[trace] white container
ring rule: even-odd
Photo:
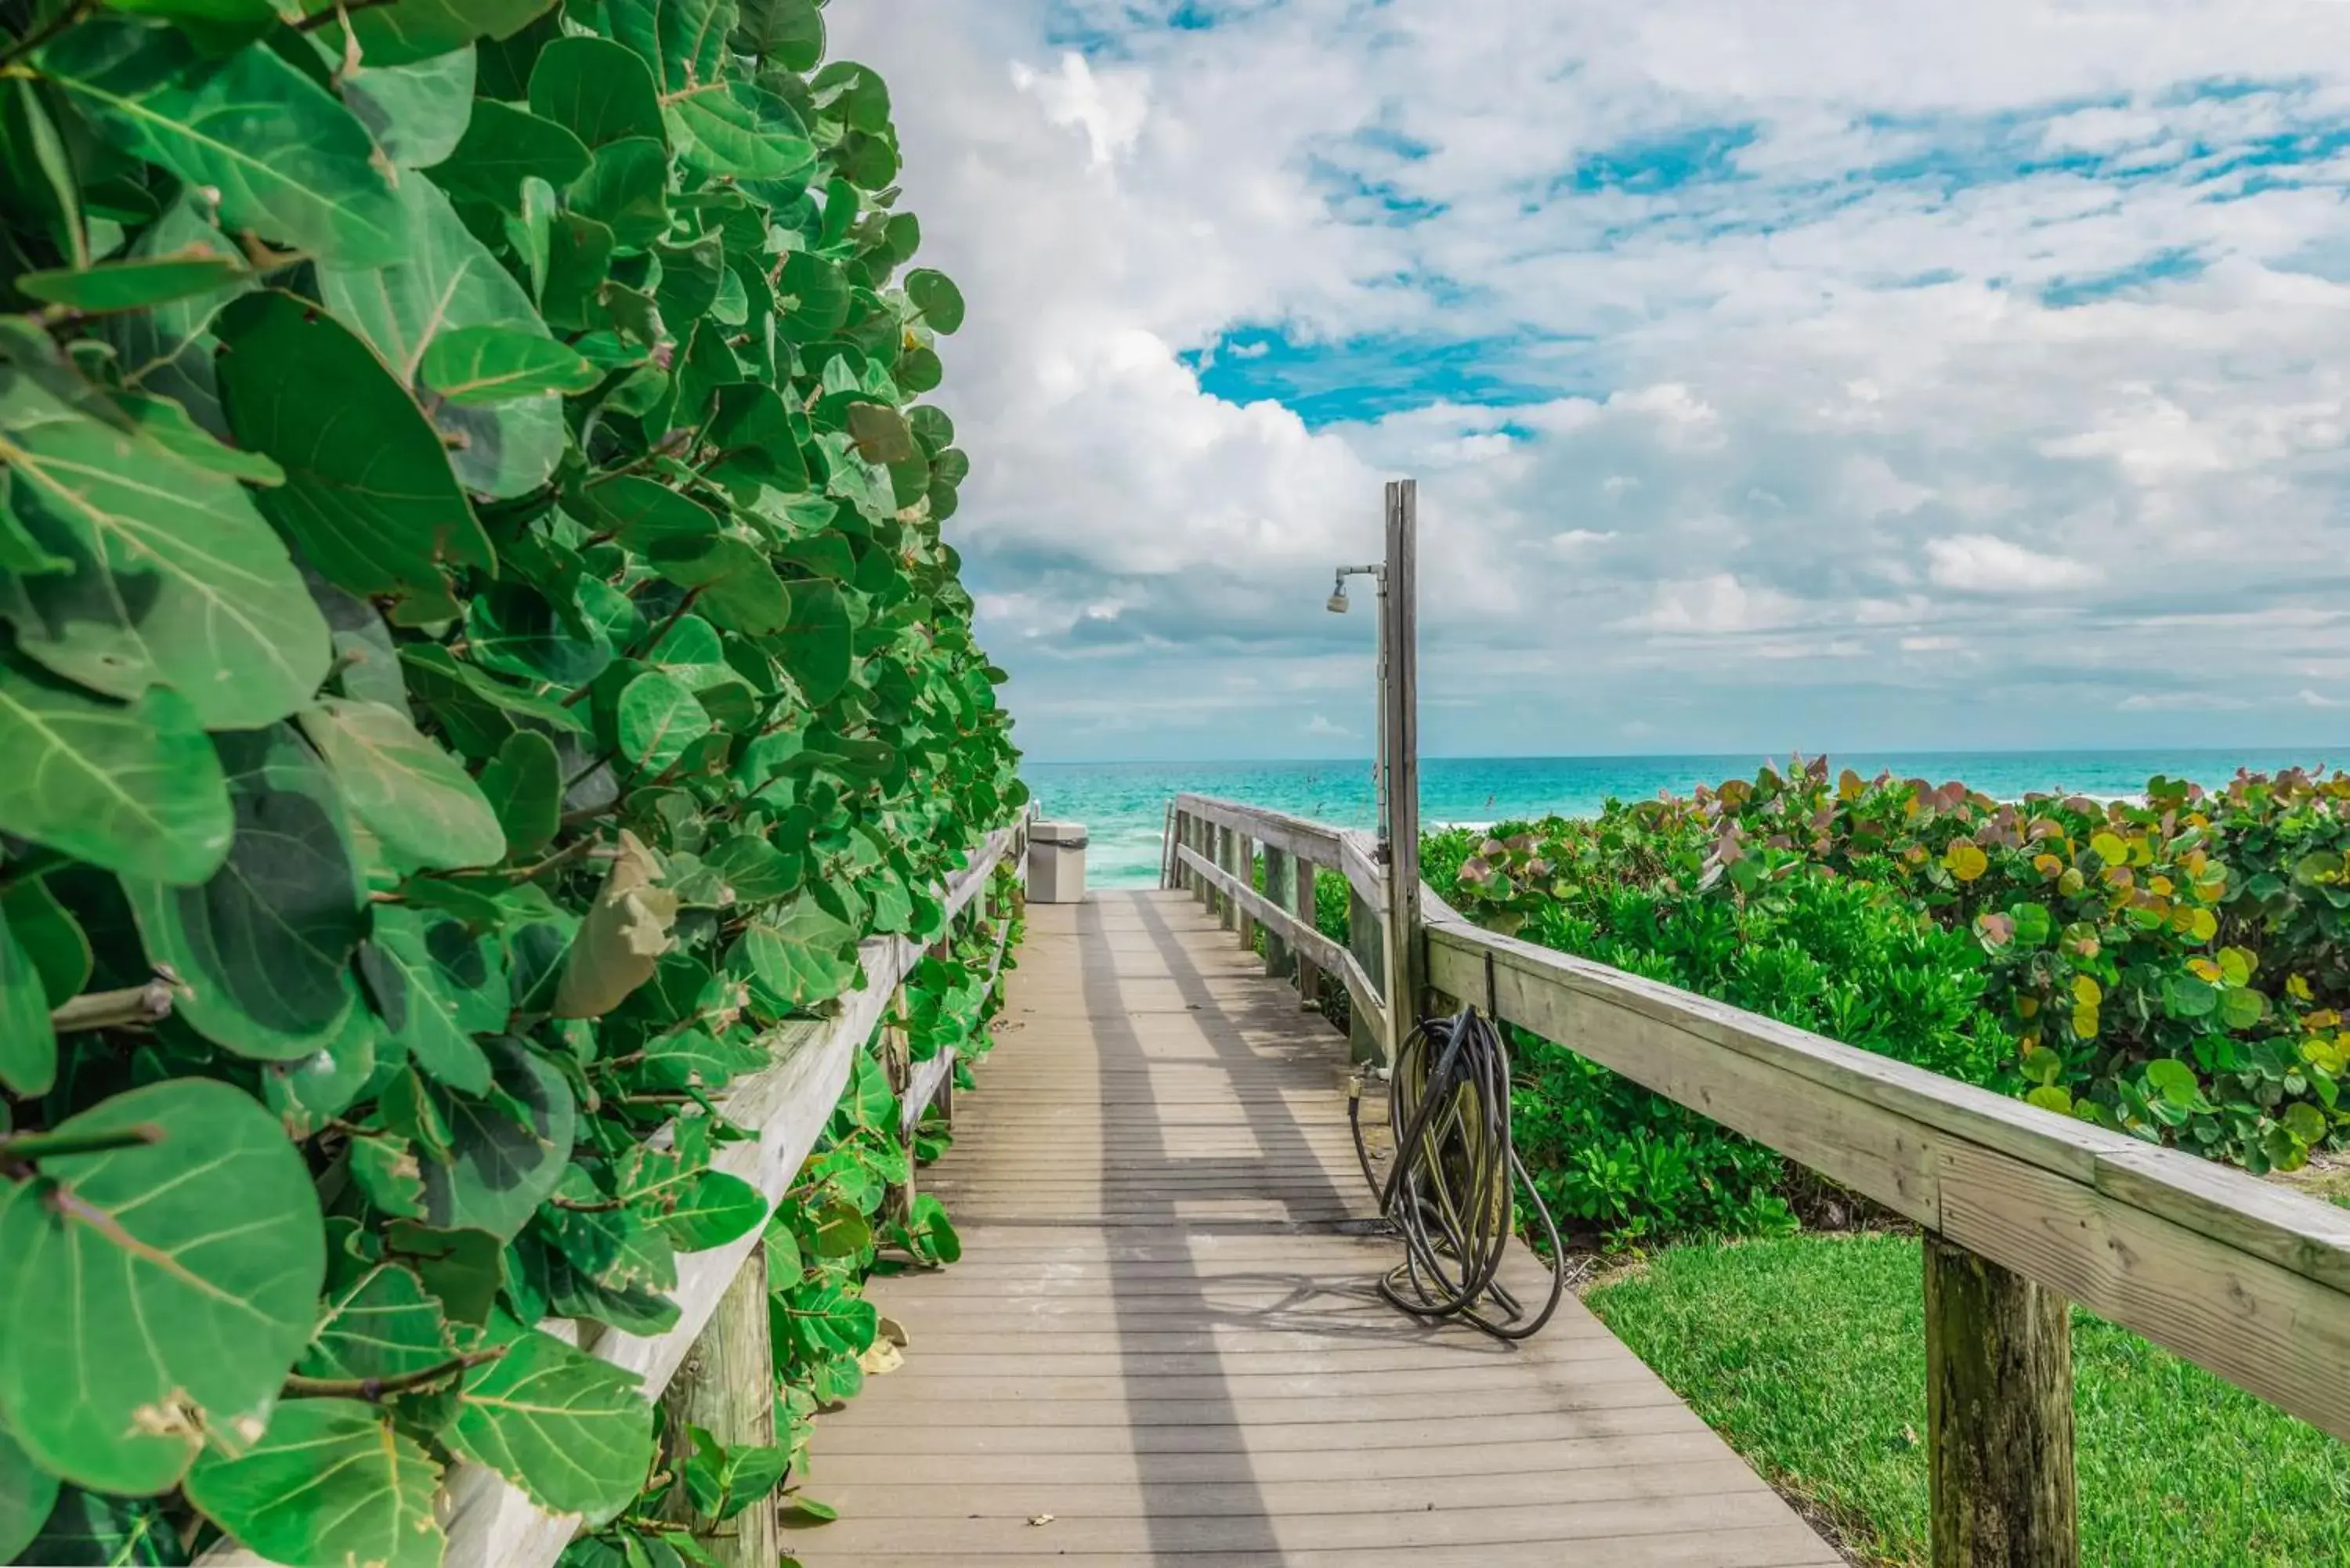
[[[1027,897],[1031,901],[1049,904],[1083,902],[1085,896],[1086,851],[1088,838],[1084,824],[1038,821],[1031,826],[1027,860]]]

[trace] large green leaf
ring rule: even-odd
[[[426,180],[404,181],[401,196],[412,241],[409,254],[397,264],[369,272],[322,268],[319,287],[329,308],[367,340],[403,386],[424,389],[426,358],[442,334],[493,326],[547,342],[547,332],[527,294],[455,214],[445,193]],[[565,438],[559,402],[543,398],[482,407],[434,400],[430,417],[452,448],[442,466],[452,466],[466,489],[500,499],[520,494],[543,483],[562,454]]]
[[[519,730],[503,744],[481,774],[481,786],[503,825],[510,857],[527,856],[546,846],[560,829],[563,787],[559,759],[554,745],[545,735]]]
[[[619,140],[639,136],[660,140],[665,132],[658,89],[645,61],[621,45],[598,37],[566,36],[551,42],[540,52],[529,82],[530,111],[567,129],[591,151]]]
[[[448,1365],[456,1354],[439,1300],[425,1290],[417,1274],[401,1264],[378,1264],[328,1294],[311,1340],[296,1370],[307,1377],[340,1380],[369,1380],[421,1375]]]
[[[472,658],[488,669],[572,691],[588,684],[611,663],[615,652],[605,632],[569,606],[558,607],[532,588],[518,583],[500,583],[475,596],[467,606],[466,627]]]
[[[593,389],[604,375],[599,369],[570,348],[546,336],[505,326],[480,326],[443,331],[432,340],[421,363],[422,383],[449,402],[466,407],[582,393]]]
[[[674,766],[691,745],[712,732],[711,719],[689,686],[666,671],[651,670],[637,677],[622,692],[617,706],[617,733],[621,754],[644,776],[658,776]]]
[[[652,1454],[651,1411],[637,1391],[637,1376],[596,1359],[534,1329],[515,1341],[505,1355],[469,1375],[451,1444],[458,1452],[503,1474],[549,1512],[584,1514],[592,1524],[612,1516],[627,1506],[644,1482]]]
[[[0,459],[12,472],[11,509],[42,549],[69,563],[69,570],[0,583],[0,616],[15,625],[18,650],[73,681],[129,700],[161,683],[179,689],[206,728],[249,728],[271,722],[308,701],[331,664],[331,637],[288,555],[237,481],[185,458],[141,425],[93,419],[94,394],[67,386],[79,408],[34,383],[43,369],[19,361],[0,366]]]
[[[475,55],[470,47],[409,63],[389,64],[373,57],[364,58],[359,69],[342,71],[339,85],[344,102],[363,123],[389,160],[402,171],[437,164],[449,156],[463,136],[474,102]]]
[[[732,630],[755,635],[777,630],[789,622],[791,597],[763,551],[745,541],[728,535],[705,538],[669,538],[656,541],[647,552],[648,562],[660,576],[680,586],[701,590],[697,603],[711,619]]]
[[[668,205],[669,154],[661,142],[649,138],[625,138],[596,149],[588,170],[568,190],[569,205],[577,213],[609,228],[618,245],[625,249],[648,247],[668,232],[671,217]]]
[[[601,520],[632,549],[645,552],[657,543],[707,540],[715,537],[721,530],[721,520],[707,508],[671,489],[639,475],[622,474],[602,482],[587,493]]]
[[[293,1060],[321,1049],[338,1030],[356,996],[348,964],[367,927],[368,892],[352,854],[335,780],[289,725],[215,736],[235,816],[235,836],[223,867],[203,885],[182,888],[126,876],[123,883],[151,960],[172,966],[182,983],[176,1015],[216,1044],[244,1055],[271,1060]]]
[[[854,665],[853,632],[846,600],[837,584],[821,578],[791,584],[789,620],[768,643],[812,707],[821,707],[832,701],[847,686]]]
[[[144,310],[234,286],[251,275],[240,260],[224,251],[106,262],[83,270],[64,269],[26,274],[16,279],[16,287],[30,296],[90,315]]]
[[[0,1085],[19,1096],[36,1096],[46,1094],[55,1080],[57,1062],[57,1040],[50,1018],[51,1006],[38,968],[10,930],[4,911],[0,911]]]
[[[932,269],[918,269],[907,275],[905,286],[908,296],[920,313],[925,325],[941,335],[951,335],[958,331],[964,318],[965,307],[962,293],[947,275]]]
[[[0,890],[0,912],[8,922],[12,937],[26,952],[39,973],[51,1009],[78,994],[94,970],[94,952],[86,932],[44,878],[19,878]]]
[[[803,176],[814,167],[816,150],[788,102],[757,83],[738,78],[704,82],[671,94],[665,102],[685,161],[708,173],[758,181],[781,181]]]
[[[484,944],[456,920],[409,907],[385,906],[376,910],[371,936],[359,957],[378,1014],[417,1066],[441,1082],[474,1096],[487,1094],[492,1078],[489,1060],[473,1036],[504,1027],[509,1007],[505,974],[489,961]]]
[[[577,1165],[567,1175],[561,1192],[572,1206],[543,1212],[534,1230],[547,1250],[550,1304],[562,1315],[596,1317],[639,1334],[664,1332],[678,1321],[678,1308],[667,1296],[678,1281],[671,1236],[652,1220],[628,1207],[607,1207],[602,1194]]]
[[[823,57],[826,32],[818,0],[741,0],[738,23],[731,42],[742,52],[767,57],[791,72],[812,71]]]
[[[428,175],[456,200],[491,205],[511,213],[520,214],[523,181],[536,177],[560,190],[586,171],[588,149],[567,127],[515,106],[489,99],[475,102],[465,132],[446,161],[427,169]]]
[[[250,229],[271,241],[338,265],[373,266],[397,259],[406,245],[404,224],[373,140],[346,108],[265,44],[250,44],[217,64],[205,61],[185,33],[100,16],[74,26],[43,49],[38,57],[42,73],[59,83],[97,130],[123,150],[163,166],[189,187],[217,192],[220,220],[230,230]]]
[[[812,896],[804,892],[753,919],[728,954],[727,971],[751,983],[754,1005],[766,1017],[775,1019],[833,998],[847,988],[858,967],[854,950],[857,930],[822,909]]]
[[[213,1430],[239,1442],[257,1438],[284,1375],[308,1337],[326,1262],[321,1220],[307,1163],[273,1117],[241,1090],[206,1078],[179,1078],[128,1092],[58,1124],[57,1134],[145,1133],[152,1140],[113,1150],[47,1159],[0,1204],[0,1305],[9,1330],[0,1340],[0,1416],[35,1460],[77,1484],[129,1495],[150,1495],[173,1485]]]
[[[636,0],[611,14],[613,36],[645,60],[661,94],[666,98],[720,78],[727,33],[734,24],[733,0]]]
[[[185,1480],[188,1498],[227,1533],[271,1562],[393,1568],[440,1568],[446,1538],[433,1511],[441,1469],[414,1439],[393,1429],[381,1411],[354,1398],[290,1399],[278,1407],[260,1441],[233,1455],[211,1449],[197,1459]]]
[[[837,265],[802,250],[787,255],[777,286],[778,306],[785,312],[782,324],[785,335],[795,342],[814,343],[830,336],[847,322],[850,301],[849,286]]]
[[[380,703],[325,699],[301,715],[301,727],[333,771],[351,810],[392,852],[413,866],[450,868],[494,865],[505,856],[505,838],[497,816],[473,779],[439,743],[421,734],[405,713]]]
[[[422,1160],[427,1221],[435,1228],[480,1230],[510,1241],[561,1180],[571,1153],[577,1114],[571,1091],[561,1075],[515,1041],[500,1039],[491,1046],[496,1084],[492,1094],[479,1097],[436,1090],[432,1097],[450,1132],[451,1158],[445,1162],[427,1157]]]
[[[661,1223],[679,1251],[695,1251],[724,1245],[762,1226],[769,1214],[769,1206],[764,1195],[747,1181],[721,1171],[703,1170],[660,1216]]]
[[[18,1553],[38,1535],[58,1498],[59,1484],[56,1477],[38,1468],[0,1425],[0,1559],[16,1562]]]
[[[330,317],[290,296],[269,292],[243,298],[222,313],[218,327],[230,349],[221,363],[221,387],[230,419],[243,444],[274,457],[286,471],[286,484],[264,493],[264,506],[323,576],[355,595],[417,594],[430,601],[446,594],[442,562],[494,568],[495,556],[453,474],[441,437],[364,343]]]
[[[228,793],[216,755],[190,704],[170,687],[151,688],[133,704],[99,699],[11,660],[0,659],[0,752],[11,763],[0,772],[0,829],[117,872],[173,884],[201,883],[219,869],[234,833]]]

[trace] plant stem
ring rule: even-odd
[[[461,1355],[432,1366],[384,1377],[337,1379],[289,1375],[285,1381],[282,1392],[289,1397],[349,1397],[376,1402],[388,1396],[411,1391],[503,1357],[509,1347],[502,1345]]]
[[[552,1206],[570,1212],[588,1213],[613,1212],[629,1207],[630,1199],[616,1198],[590,1203],[577,1201],[556,1197],[546,1200]]]
[[[152,1023],[172,1014],[177,992],[174,981],[161,973],[142,986],[84,994],[71,998],[51,1012],[52,1028],[59,1034]]]
[[[74,1133],[29,1132],[0,1138],[0,1162],[35,1161],[154,1145],[163,1140],[164,1129],[152,1123],[138,1123],[127,1127],[101,1132]]]

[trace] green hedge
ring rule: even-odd
[[[2261,1170],[2303,1166],[2315,1150],[2343,1147],[2350,1118],[2336,1088],[2349,1046],[2340,1011],[2350,992],[2342,938],[2350,932],[2350,777],[2241,775],[2220,792],[2157,777],[2139,803],[2043,796],[2002,804],[1959,784],[1840,774],[1818,758],[1674,799],[1608,805],[1600,816],[1430,835],[1423,852],[1430,880],[1478,920],[2097,1123]],[[1769,1231],[1789,1223],[1779,1161],[1558,1047],[1527,1041],[1519,1121],[1562,1208],[1618,1241],[1681,1231]]]
[[[532,1326],[552,1313],[654,1334],[674,1321],[675,1256],[761,1223],[757,1194],[705,1168],[724,1084],[763,1063],[765,1028],[833,999],[869,932],[936,933],[938,877],[1026,797],[943,523],[970,466],[929,391],[964,303],[943,275],[915,267],[886,85],[864,66],[825,62],[823,13],[808,0],[403,0],[394,6],[255,0],[0,4],[0,1560],[171,1561],[224,1530],[278,1561],[439,1562],[433,1490],[456,1458],[490,1464],[547,1508],[604,1521],[631,1506],[651,1470],[651,1410],[629,1379]]]

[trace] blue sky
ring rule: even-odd
[[[941,393],[974,462],[953,532],[1031,752],[1055,758],[1345,756],[1368,748],[1368,617],[1322,615],[1331,564],[1376,555],[1381,482],[1409,472],[1422,487],[1425,743],[1449,754],[2337,743],[2349,737],[2350,210],[2350,6],[2232,3],[1827,0],[1794,8],[1705,0],[835,0],[835,43],[890,77],[928,262],[953,272],[972,302]]]

